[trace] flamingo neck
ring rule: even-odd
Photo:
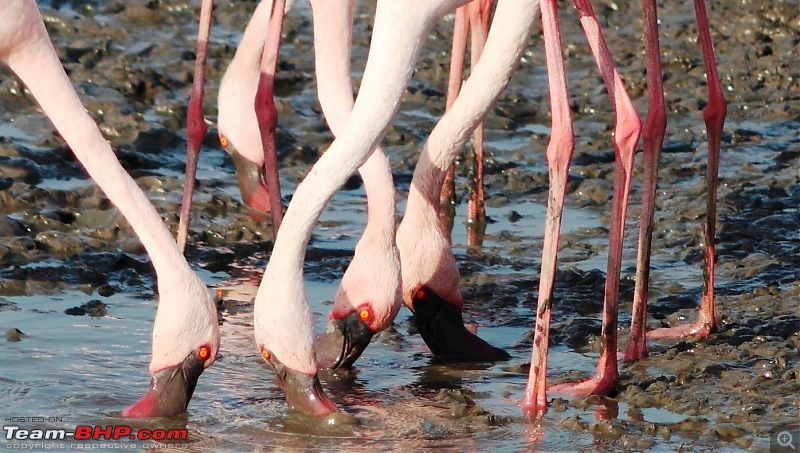
[[[272,5],[272,1],[261,1],[255,10],[252,17],[245,30],[236,52],[221,81],[218,96],[218,127],[220,134],[225,136],[241,155],[257,165],[263,165],[264,159],[261,137],[254,106],[259,77],[260,63],[267,35]]]
[[[143,192],[120,164],[107,141],[100,133],[95,123],[85,110],[64,71],[41,23],[32,22],[27,27],[32,36],[6,56],[8,65],[25,83],[37,101],[88,173],[115,206],[122,212],[150,256],[157,273],[165,277],[181,273],[192,272],[178,250],[174,240],[158,214]]]

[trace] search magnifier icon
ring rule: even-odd
[[[794,450],[796,448],[793,442],[793,437],[791,433],[787,431],[782,431],[777,434],[777,443],[782,447],[788,447]]]

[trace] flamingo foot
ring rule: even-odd
[[[527,395],[520,405],[525,416],[533,420],[537,420],[543,418],[548,409],[548,403],[546,397],[539,397],[528,399]]]
[[[708,321],[705,316],[700,316],[697,321],[691,324],[684,324],[668,328],[660,328],[647,332],[647,339],[653,339],[700,338],[706,338],[717,330],[716,324],[712,321]]]
[[[589,379],[581,382],[573,383],[564,383],[551,386],[548,390],[553,393],[574,398],[587,397],[591,395],[607,395],[616,385],[618,374],[615,370],[606,369]]]

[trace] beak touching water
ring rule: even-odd
[[[449,362],[487,362],[508,360],[512,357],[505,351],[492,346],[482,339],[468,330],[464,325],[461,310],[441,297],[433,291],[424,286],[415,292],[412,301],[414,309],[414,321],[421,336],[436,357],[436,361]]]
[[[261,355],[275,372],[279,380],[280,385],[284,392],[290,411],[315,417],[323,417],[337,412],[336,406],[325,394],[316,373],[311,375],[291,369],[285,365],[266,349],[261,347]]]
[[[195,353],[191,353],[184,361],[172,367],[166,368],[152,375],[150,388],[140,400],[122,411],[122,417],[128,418],[171,417],[185,412],[192,396],[199,377],[204,370],[204,362],[197,357]]]
[[[317,360],[321,367],[333,369],[342,368],[350,368],[370,343],[373,333],[364,321],[360,318],[357,310],[344,318],[331,320],[326,328],[325,332],[316,339],[315,346]]]

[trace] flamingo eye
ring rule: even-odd
[[[362,309],[359,313],[359,318],[363,321],[367,321],[371,318],[371,314],[368,309]]]
[[[198,349],[197,354],[198,359],[202,360],[203,361],[207,360],[211,355],[211,348],[207,345],[203,345]]]
[[[267,361],[270,361],[271,357],[271,354],[266,348],[262,347],[261,348],[261,354],[263,358]]]
[[[421,288],[416,291],[415,296],[416,299],[425,299],[427,296],[427,291],[425,288]]]
[[[223,135],[221,135],[219,136],[220,140],[220,143],[223,148],[227,148],[229,143],[227,138]]]

